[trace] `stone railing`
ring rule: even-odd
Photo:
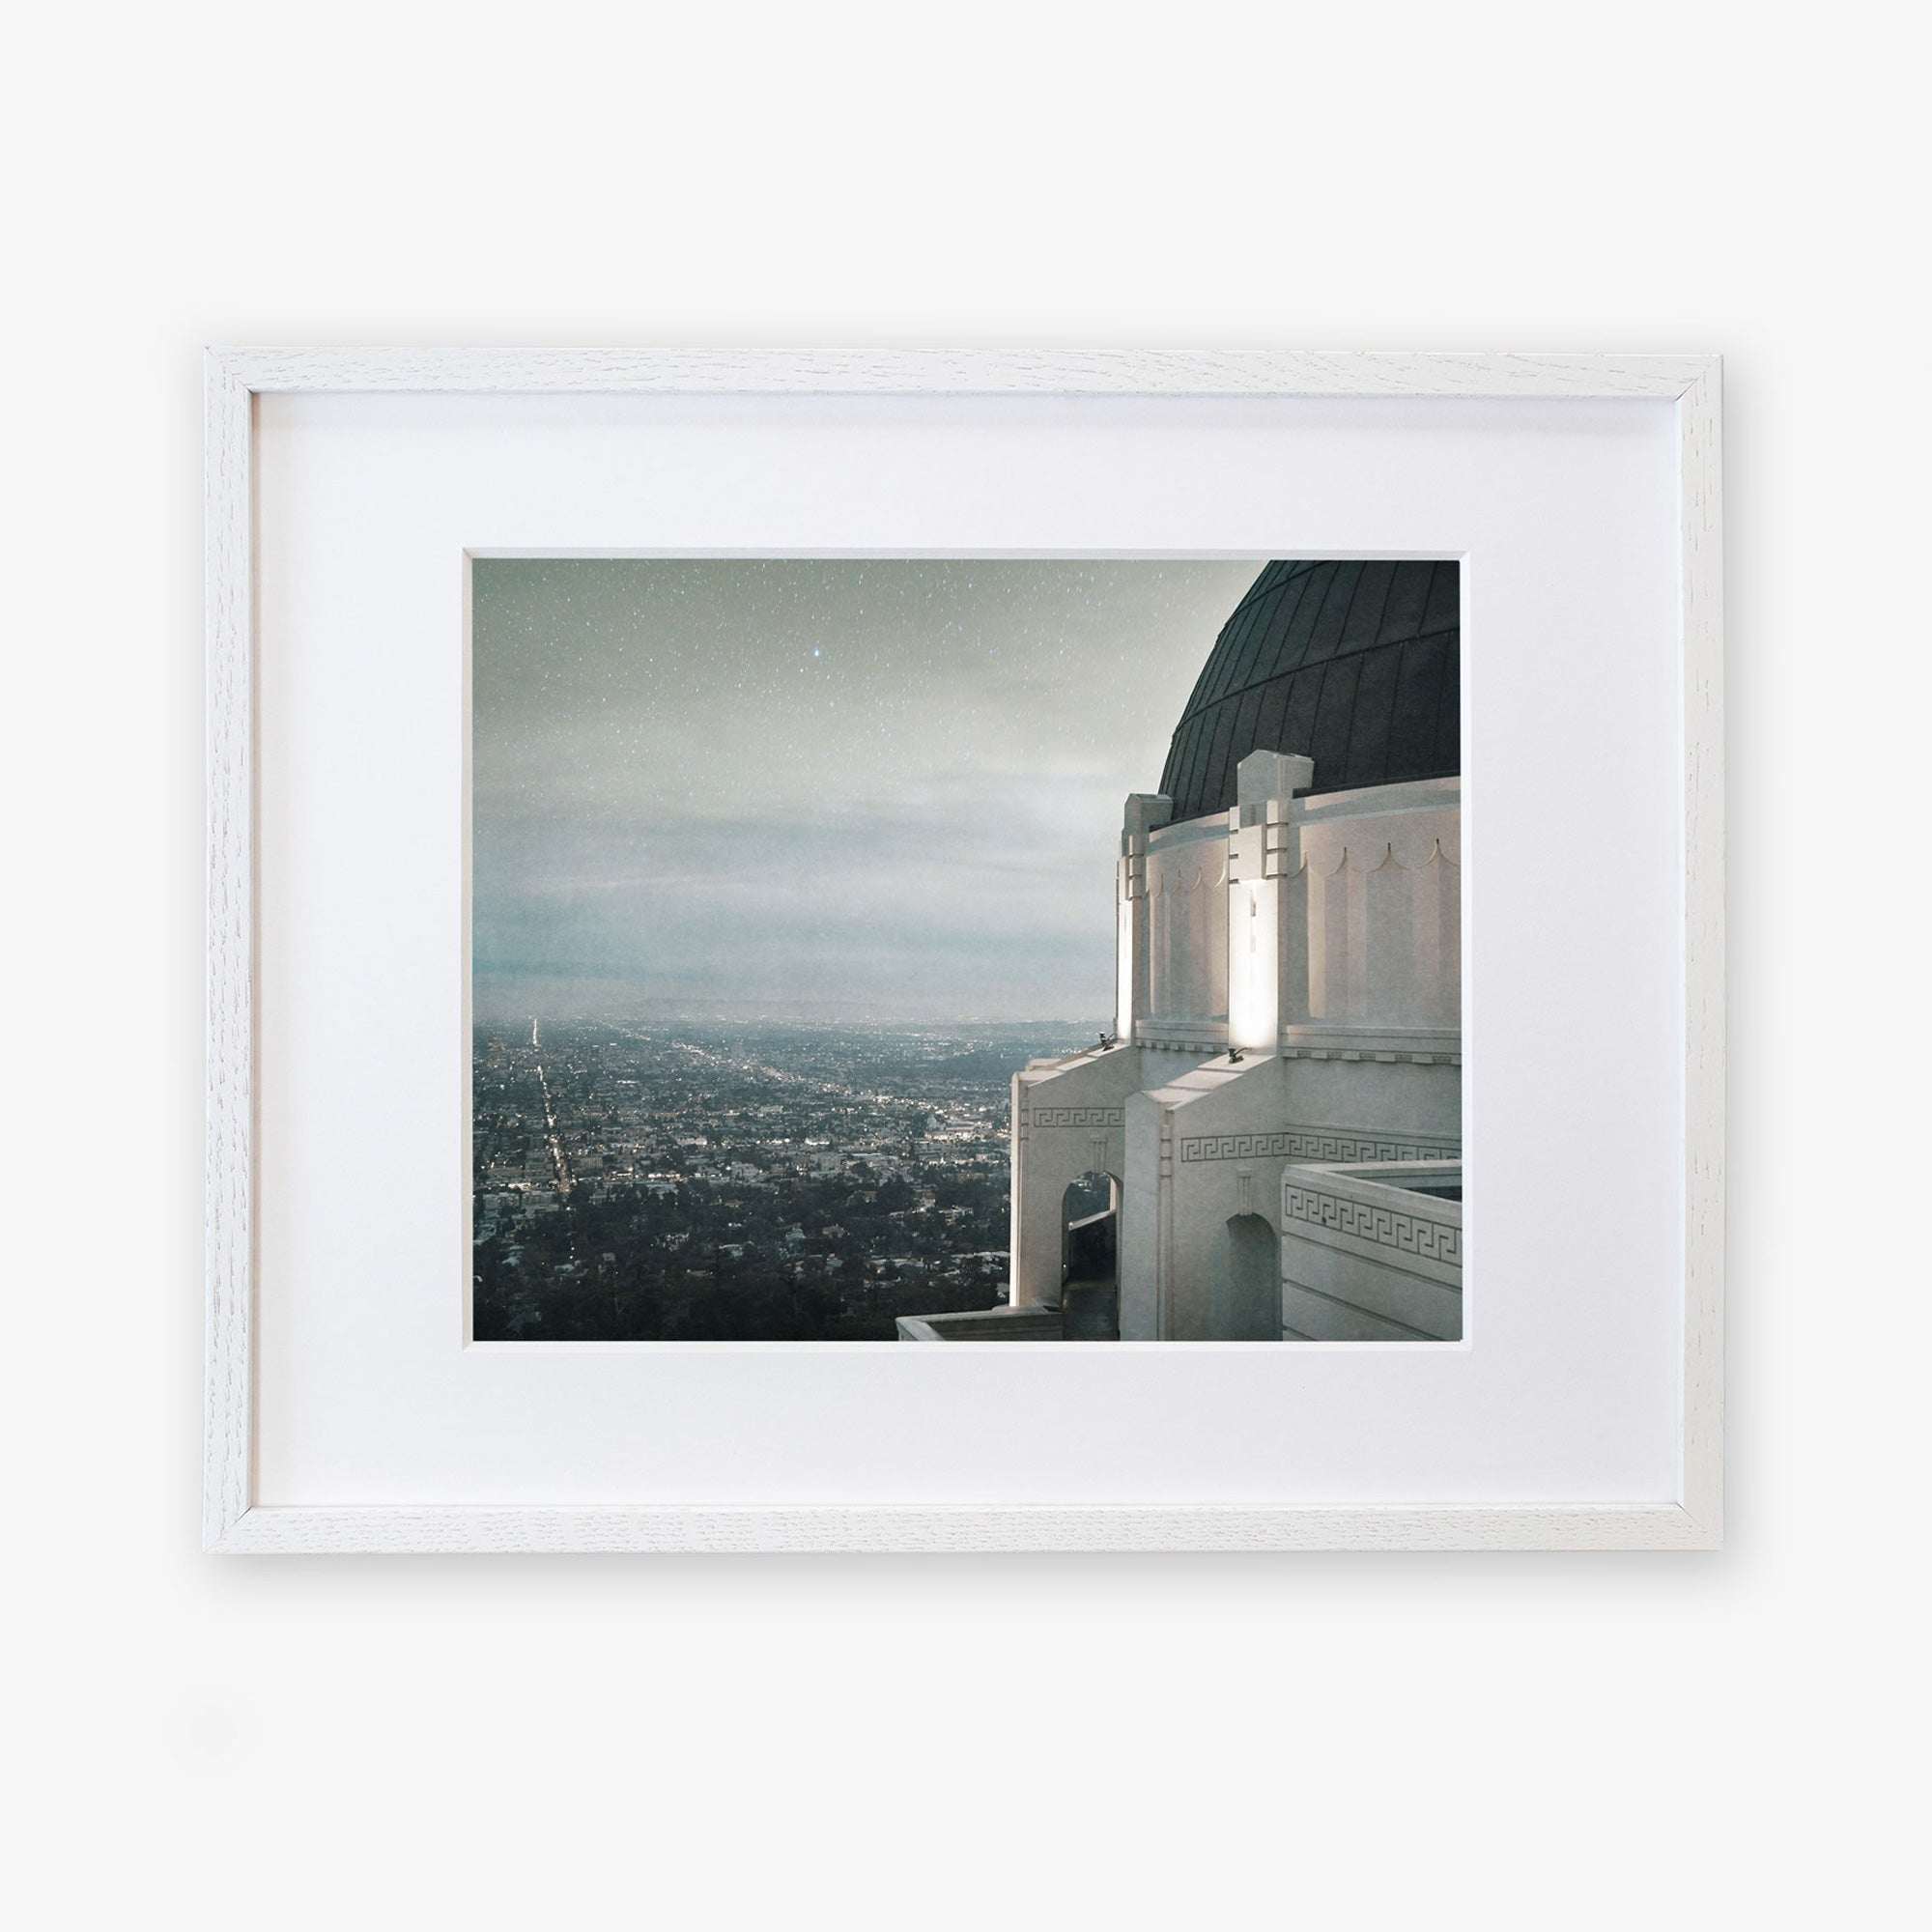
[[[1060,1341],[1064,1339],[1061,1310],[1039,1306],[1016,1308],[1002,1306],[991,1309],[917,1317],[903,1316],[896,1319],[898,1340],[920,1342],[999,1342]]]

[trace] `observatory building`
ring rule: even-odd
[[[1030,1065],[1012,1078],[1010,1278],[1008,1305],[980,1314],[901,1319],[907,1340],[1416,1341],[1460,1339],[1462,1329],[1459,567],[1455,562],[1275,561],[1264,568],[1217,637],[1173,736],[1158,790],[1126,799],[1117,873],[1115,1029],[1089,1051]]]

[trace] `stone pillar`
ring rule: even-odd
[[[1020,1076],[1015,1075],[1010,1083],[1009,1188],[1009,1302],[1014,1308],[1057,1305],[1060,1294],[1060,1256],[1063,1192],[1065,1184],[1041,1157],[1047,1151],[1034,1140],[1030,1130],[1030,1092]]]
[[[1166,1109],[1149,1093],[1135,1093],[1125,1099],[1125,1169],[1118,1241],[1120,1336],[1124,1341],[1161,1340],[1165,1278],[1162,1246],[1168,1228],[1171,1183],[1166,1157]]]
[[[1237,800],[1231,817],[1227,890],[1229,1045],[1243,1051],[1273,1051],[1285,1017],[1295,1015],[1294,987],[1284,985],[1284,873],[1292,843],[1291,808],[1293,795],[1313,783],[1313,761],[1304,756],[1259,751],[1246,755],[1237,765]]]
[[[1127,1047],[1091,1051],[1058,1062],[1036,1062],[1011,1080],[1009,1278],[1011,1302],[1014,1307],[1058,1306],[1061,1298],[1067,1186],[1085,1173],[1107,1174],[1125,1191],[1122,1103],[1139,1080],[1138,1056]]]
[[[1147,892],[1147,858],[1149,834],[1171,821],[1172,800],[1160,794],[1132,794],[1126,799],[1120,859],[1117,871],[1117,961],[1116,1032],[1122,1040],[1138,1044],[1141,1028],[1150,1010],[1150,904]]]

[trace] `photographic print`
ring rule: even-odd
[[[471,581],[471,1331],[477,1342],[1435,1343],[1462,1339],[1460,569],[1454,560],[474,558]]]

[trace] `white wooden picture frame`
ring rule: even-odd
[[[1309,1548],[1711,1548],[1720,1540],[1724,1230],[1724,929],[1719,365],[1717,357],[1176,351],[778,353],[532,350],[358,351],[213,350],[206,365],[206,489],[208,921],[205,1546],[220,1552],[354,1550],[1253,1550]],[[1673,407],[1677,456],[1683,790],[1682,1340],[1678,1493],[1674,1501],[1404,1505],[265,1505],[257,1500],[258,1048],[256,398],[301,392],[935,396],[1644,400]]]

